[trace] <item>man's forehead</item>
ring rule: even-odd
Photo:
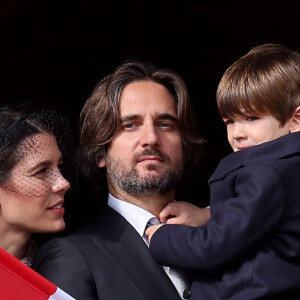
[[[150,81],[143,81],[131,83],[124,87],[120,97],[120,106],[127,106],[127,104],[132,104],[133,102],[137,104],[141,102],[146,102],[148,106],[154,103],[156,104],[160,103],[162,105],[166,103],[164,102],[175,105],[175,101],[173,96],[167,88],[161,84]]]
[[[151,118],[156,119],[171,119],[176,120],[178,119],[176,115],[176,114],[168,112],[159,112],[161,113],[157,113],[151,114]],[[144,114],[121,114],[120,116],[120,120],[123,122],[138,119],[142,119],[146,117],[146,115]]]
[[[174,98],[161,98],[159,99],[155,98],[151,99],[150,98],[146,99],[137,99],[135,100],[123,98],[120,102],[119,112],[120,118],[142,118],[146,116],[150,115],[154,118],[158,118],[163,115],[172,115],[173,117],[177,117],[177,108],[173,99]]]

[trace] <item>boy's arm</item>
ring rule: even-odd
[[[200,208],[192,204],[187,202],[180,201],[178,202],[172,202],[167,205],[161,212],[159,216],[161,223],[172,224],[178,224],[192,226],[201,226],[205,225],[210,218],[211,217],[210,212],[210,207],[204,208]],[[158,224],[160,225],[155,225],[148,228],[145,233],[150,243],[152,236],[158,228],[159,228],[164,224]]]
[[[219,271],[230,262],[234,262],[250,249],[260,246],[270,235],[274,233],[274,229],[281,223],[285,207],[285,188],[281,177],[275,169],[260,165],[256,165],[241,169],[235,178],[236,173],[226,178],[228,189],[231,183],[236,192],[226,193],[224,197],[224,181],[215,183],[218,187],[218,194],[214,189],[213,194],[218,203],[214,203],[214,210],[211,218],[205,226],[186,226],[175,224],[162,226],[152,237],[150,245],[150,252],[161,265],[174,266],[203,271]]]

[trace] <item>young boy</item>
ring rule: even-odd
[[[220,82],[217,92],[217,102],[220,113],[227,127],[228,141],[235,152],[223,159],[209,180],[211,192],[211,217],[205,226],[194,226],[202,217],[202,210],[193,208],[186,203],[175,203],[165,208],[160,217],[163,222],[167,215],[176,215],[163,226],[159,225],[148,228],[146,233],[151,240],[150,250],[155,259],[162,265],[182,267],[197,273],[192,286],[191,299],[228,299],[232,300],[259,299],[300,299],[300,126],[300,54],[281,45],[273,44],[264,44],[253,49],[227,69]],[[187,221],[186,208],[193,212]],[[175,222],[193,226],[174,225]]]

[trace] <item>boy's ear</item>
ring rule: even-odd
[[[300,106],[298,106],[295,110],[292,117],[290,121],[290,125],[289,130],[291,133],[294,132],[300,131]]]
[[[106,163],[104,158],[100,158],[97,164],[98,167],[101,168],[106,167]]]

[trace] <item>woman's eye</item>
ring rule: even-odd
[[[46,168],[43,168],[39,170],[33,174],[34,176],[38,175],[45,174],[47,170]]]

